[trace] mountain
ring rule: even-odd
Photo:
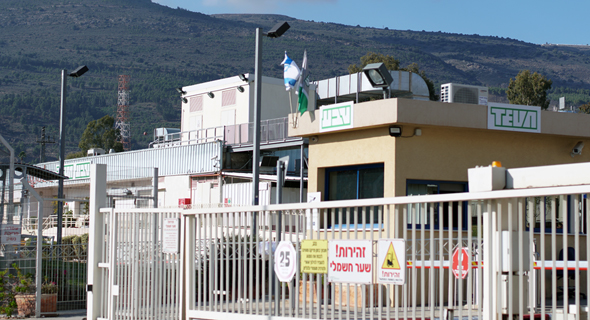
[[[486,36],[403,30],[393,30],[300,20],[280,15],[210,15],[165,7],[147,0],[2,0],[0,6],[0,132],[18,152],[25,151],[27,162],[38,162],[40,146],[37,142],[41,126],[46,126],[49,134],[56,138],[58,129],[61,69],[72,70],[84,63],[91,70],[81,77],[68,79],[67,106],[67,153],[77,151],[77,142],[88,122],[116,112],[118,75],[130,74],[130,104],[132,141],[134,149],[147,147],[155,127],[180,127],[180,99],[174,88],[249,72],[254,70],[254,32],[257,27],[267,30],[280,21],[287,21],[292,27],[279,39],[263,39],[263,75],[282,78],[282,62],[285,49],[298,63],[307,48],[312,81],[346,74],[349,65],[359,63],[359,58],[369,52],[376,52],[397,57],[403,67],[416,62],[439,89],[440,84],[450,82],[490,86],[491,101],[502,101],[508,82],[522,69],[537,71],[553,80],[552,100],[565,95],[569,103],[578,105],[590,101],[590,46],[537,45],[512,39]],[[57,159],[57,145],[47,145],[47,159]]]

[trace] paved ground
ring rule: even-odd
[[[79,310],[58,311],[56,316],[49,317],[45,317],[48,319],[57,320],[81,320],[86,319],[87,310],[86,309],[83,309]]]

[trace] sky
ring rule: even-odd
[[[589,34],[590,20],[587,15],[590,10],[590,0],[567,0],[563,1],[547,0],[497,0],[493,1],[465,0],[304,0],[295,1],[279,0],[151,0],[157,3],[174,8],[178,7],[192,11],[207,14],[240,13],[279,14],[302,20],[321,22],[331,22],[354,26],[384,28],[399,30],[429,31],[504,37],[537,44],[562,44],[585,45],[590,44]]]

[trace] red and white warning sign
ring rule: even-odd
[[[379,239],[378,242],[377,269],[377,282],[383,284],[388,284],[401,285],[405,284],[406,257],[405,256],[405,239]]]
[[[468,252],[467,248],[458,248],[453,252],[452,259],[452,271],[457,279],[462,278],[460,279],[465,279],[469,271],[468,256]],[[459,265],[461,265],[461,272],[459,272]]]

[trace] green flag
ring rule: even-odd
[[[308,91],[309,87],[308,82],[307,57],[307,53],[305,49],[301,70],[300,76],[298,82],[298,86],[296,86],[298,95],[298,110],[301,115],[308,109]]]

